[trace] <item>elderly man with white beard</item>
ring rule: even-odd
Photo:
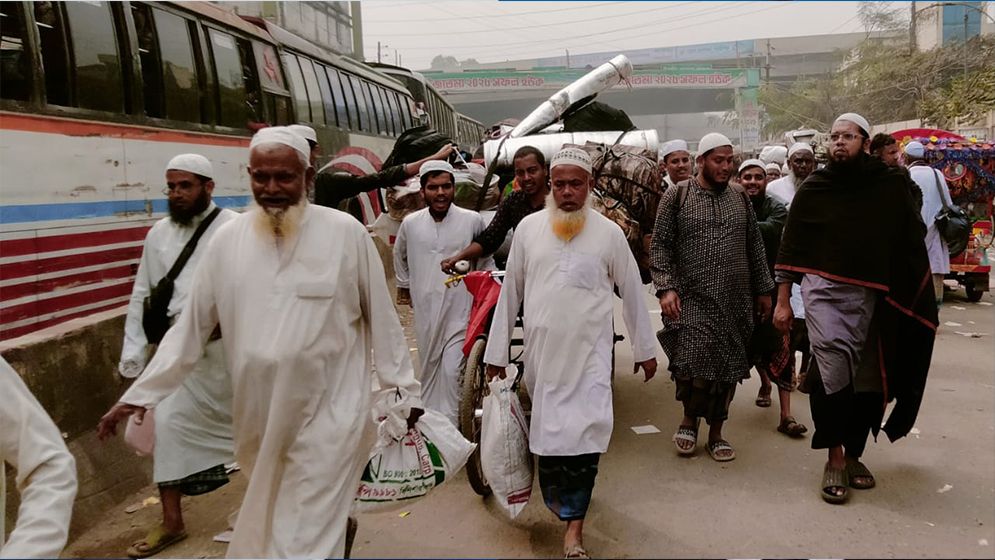
[[[539,484],[547,507],[567,524],[563,548],[567,558],[588,558],[583,546],[583,523],[589,505],[601,454],[607,450],[613,426],[612,389],[613,285],[623,300],[623,318],[633,343],[634,373],[643,368],[646,382],[656,373],[655,343],[637,266],[620,227],[590,208],[590,195],[593,185],[591,158],[582,150],[565,147],[551,159],[551,190],[544,209],[521,220],[511,247],[505,279],[492,324],[484,359],[489,377],[504,376],[508,362],[509,338],[520,306],[524,303],[525,382],[532,399],[530,450],[538,456]]]
[[[249,481],[227,556],[231,557],[343,557],[345,550],[347,519],[376,432],[370,413],[374,381],[399,397],[389,415],[410,425],[420,414],[421,385],[415,380],[407,346],[388,291],[381,261],[365,228],[348,214],[307,203],[305,188],[313,174],[306,140],[282,126],[259,130],[250,143],[249,177],[257,206],[218,229],[196,270],[187,304],[143,374],[101,420],[98,433],[102,439],[114,434],[119,421],[134,413],[140,417],[174,391],[193,370],[213,329],[220,324],[226,362],[232,377],[235,455]]]

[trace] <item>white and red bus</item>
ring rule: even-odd
[[[147,229],[168,211],[164,189],[164,165],[176,154],[195,151],[210,158],[216,171],[214,199],[220,206],[240,209],[248,205],[247,146],[253,129],[270,124],[307,123],[316,129],[325,154],[321,162],[357,175],[376,171],[402,131],[412,124],[413,100],[402,84],[360,63],[346,59],[262,21],[248,21],[214,4],[193,2],[4,2],[0,2],[0,269],[0,340],[10,339],[89,314],[126,305]],[[346,209],[368,224],[376,218],[383,204],[378,192],[350,200]]]

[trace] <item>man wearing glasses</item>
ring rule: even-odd
[[[906,435],[914,424],[922,397],[934,342],[937,314],[924,239],[924,228],[910,190],[907,177],[899,168],[891,167],[868,154],[870,125],[862,116],[847,112],[836,119],[830,132],[830,165],[811,174],[793,199],[775,267],[778,296],[774,317],[775,327],[787,334],[794,317],[789,302],[792,283],[800,283],[812,356],[806,380],[815,429],[811,448],[829,450],[820,490],[823,500],[836,504],[846,502],[849,488],[868,489],[875,486],[875,478],[861,460],[869,432],[877,436],[887,402],[897,401],[883,429],[892,442]]]
[[[126,553],[133,558],[143,558],[155,554],[186,537],[180,504],[181,496],[206,493],[229,482],[225,464],[234,462],[232,431],[232,395],[231,380],[225,365],[220,333],[215,331],[200,358],[194,372],[178,390],[156,407],[153,479],[159,486],[163,511],[163,524],[150,529],[146,537],[134,543]],[[149,355],[150,343],[143,328],[143,303],[153,287],[165,276],[204,220],[217,212],[197,243],[194,251],[175,279],[173,293],[168,305],[168,316],[174,323],[185,304],[199,259],[212,236],[223,224],[237,216],[236,212],[216,207],[211,198],[214,186],[212,165],[208,159],[199,154],[180,154],[167,163],[165,174],[169,215],[153,225],[146,238],[125,321],[125,334],[119,371],[124,378],[135,378],[144,370]]]

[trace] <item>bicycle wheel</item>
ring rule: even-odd
[[[459,428],[464,437],[478,445],[465,465],[470,485],[477,494],[484,497],[492,493],[482,470],[480,452],[480,439],[482,423],[482,418],[478,412],[482,410],[482,403],[486,387],[483,358],[486,347],[486,339],[482,337],[476,340],[472,346],[464,368],[459,406]]]

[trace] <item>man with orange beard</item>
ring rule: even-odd
[[[563,549],[567,558],[588,558],[582,541],[583,524],[591,498],[600,455],[607,450],[613,426],[612,389],[613,285],[623,299],[623,317],[633,343],[634,374],[642,367],[647,382],[656,372],[655,346],[637,265],[620,227],[589,207],[593,184],[591,156],[578,148],[564,148],[551,159],[551,190],[543,210],[521,220],[509,254],[505,279],[495,313],[484,358],[489,377],[504,376],[508,360],[509,340],[519,308],[524,303],[525,382],[532,400],[530,450],[538,456],[539,484],[547,507],[567,524]]]

